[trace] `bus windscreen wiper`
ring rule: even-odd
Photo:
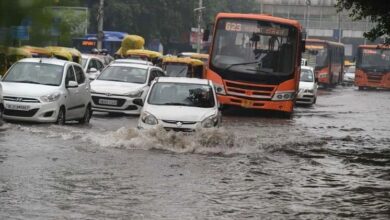
[[[244,65],[257,64],[260,62],[258,61],[254,61],[256,62],[249,62],[241,63],[231,64],[226,67],[223,71],[226,71],[230,69],[231,67],[236,66]]]

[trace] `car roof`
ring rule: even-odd
[[[67,64],[68,63],[76,64],[76,63],[69,61],[53,58],[27,58],[17,61],[20,62],[39,63],[41,63],[57,65],[63,66]]]
[[[117,59],[112,62],[117,63],[129,63],[140,64],[149,65],[153,65],[153,63],[149,61],[142,60],[130,59]]]
[[[159,82],[176,83],[182,83],[195,84],[208,85],[210,84],[209,80],[205,79],[194,78],[180,77],[159,77],[157,81]]]
[[[153,66],[141,64],[129,63],[117,63],[113,62],[111,63],[107,66],[112,66],[127,67],[131,67],[143,69],[147,69]]]
[[[313,71],[314,70],[313,67],[309,66],[301,66],[301,69],[309,70]]]

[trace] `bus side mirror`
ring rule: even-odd
[[[209,29],[205,29],[203,35],[203,39],[202,37],[203,42],[207,42],[209,40],[210,30]]]
[[[301,49],[302,53],[305,52],[306,48],[305,49],[306,45],[306,41],[304,40],[302,40],[301,43]]]

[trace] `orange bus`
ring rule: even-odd
[[[344,63],[344,45],[340,43],[329,41],[314,39],[306,39],[305,53],[303,55],[304,58],[308,60],[308,65],[314,67],[316,79],[318,80],[319,85],[326,87],[331,87],[342,83],[343,79]]]
[[[206,78],[212,80],[216,88],[219,101],[222,105],[231,105],[254,109],[275,110],[283,113],[287,116],[291,116],[299,83],[301,59],[301,53],[304,48],[304,43],[302,40],[302,28],[298,21],[281,18],[260,14],[252,14],[218,13],[216,19],[208,66],[206,73]]]
[[[368,88],[381,88],[390,89],[390,46],[380,45],[361,45],[358,47],[357,56],[356,68],[355,79],[355,85],[361,90]]]

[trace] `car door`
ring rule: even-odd
[[[68,94],[66,97],[66,103],[65,101],[66,107],[65,105],[66,111],[66,118],[69,119],[73,119],[77,117],[77,109],[79,94],[78,96],[79,91],[79,87],[69,87],[69,82],[72,81],[77,82],[75,74],[73,67],[70,63],[67,67],[65,82],[66,90]]]
[[[90,87],[89,82],[86,78],[86,76],[84,72],[81,67],[77,65],[73,65],[77,82],[78,84],[78,90],[77,97],[78,97],[76,109],[75,110],[78,116],[81,117],[84,115],[86,106],[87,106],[90,101],[91,97],[90,92]]]

